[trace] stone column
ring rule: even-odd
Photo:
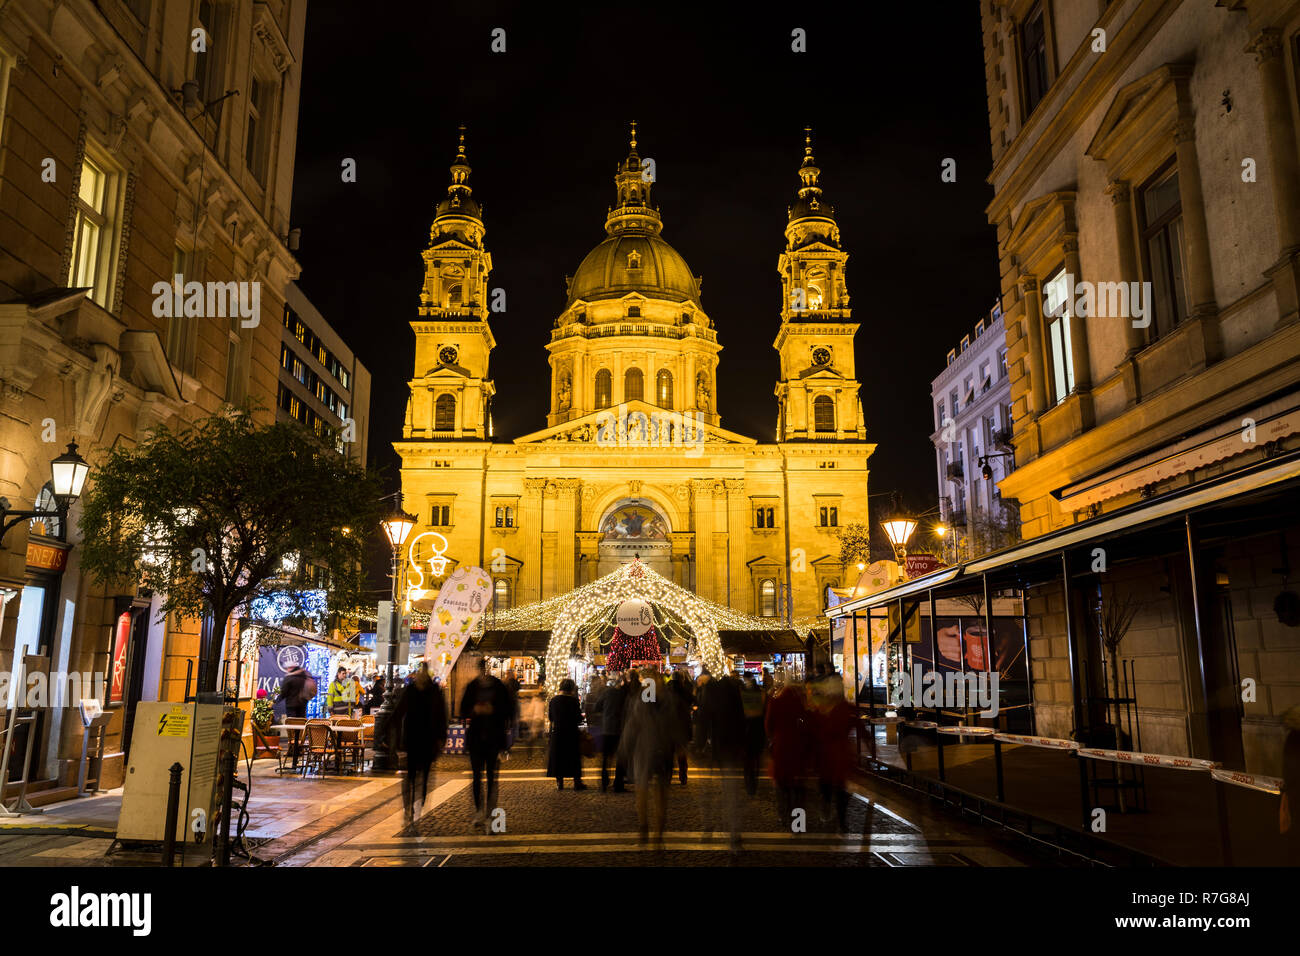
[[[1134,233],[1134,225],[1131,188],[1127,181],[1111,181],[1105,192],[1111,197],[1115,223],[1120,273],[1119,280],[1126,284],[1138,281],[1140,277]],[[1125,325],[1126,348],[1131,353],[1139,350],[1146,344],[1142,328],[1136,328],[1130,319]]]
[[[1090,318],[1071,313],[1070,320],[1071,358],[1074,374],[1074,390],[1083,394],[1091,390],[1090,358],[1088,347],[1088,325]],[[1064,237],[1062,245],[1064,255],[1066,272],[1073,276],[1076,285],[1082,280],[1078,248],[1078,235],[1071,234]],[[1073,310],[1072,302],[1069,307]]]
[[[1268,155],[1274,208],[1278,229],[1278,262],[1267,271],[1273,283],[1279,309],[1279,324],[1285,324],[1296,319],[1300,302],[1300,266],[1297,262],[1297,253],[1300,249],[1300,159],[1296,151],[1296,132],[1292,117],[1281,35],[1278,29],[1265,29],[1246,47],[1256,58],[1265,112]]]
[[[727,527],[730,544],[730,574],[731,600],[739,603],[743,610],[749,603],[743,599],[748,592],[745,543],[749,526],[749,504],[745,492],[745,484],[743,479],[724,479],[727,495]]]
[[[696,553],[696,594],[711,600],[719,600],[714,590],[713,536],[715,528],[714,517],[713,482],[707,479],[693,479],[691,483],[694,514],[695,540],[697,544]]]
[[[577,559],[575,541],[577,510],[576,496],[579,492],[580,480],[569,478],[557,480],[556,520],[557,546],[555,572],[555,593],[562,594],[572,590],[575,586],[575,575]]]
[[[542,490],[546,482],[541,479],[525,478],[524,483],[524,493],[521,508],[520,533],[523,539],[523,547],[520,557],[522,564],[520,571],[521,593],[517,603],[523,604],[541,600],[542,503]]]
[[[1043,343],[1042,303],[1037,277],[1030,275],[1022,275],[1019,280],[1024,309],[1023,321],[1026,329],[1030,384],[1030,411],[1035,416],[1040,415],[1047,410],[1047,397]]]
[[[581,571],[579,584],[583,585],[593,582],[598,576],[599,554],[599,544],[601,537],[600,532],[578,532],[576,536],[580,553],[580,567]]]
[[[1182,118],[1176,123],[1174,131],[1181,203],[1187,258],[1187,271],[1189,283],[1190,315],[1196,319],[1217,314],[1208,232],[1195,139],[1194,121],[1190,118]]]

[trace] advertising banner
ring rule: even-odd
[[[433,675],[445,680],[469,640],[474,626],[489,603],[492,587],[490,577],[482,569],[475,567],[461,567],[454,572],[440,590],[430,617],[425,658]]]

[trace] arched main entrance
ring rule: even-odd
[[[663,510],[645,498],[624,498],[612,505],[601,518],[598,528],[602,536],[598,546],[598,562],[596,576],[602,578],[639,557],[642,564],[668,579],[672,578],[672,558],[671,527]]]

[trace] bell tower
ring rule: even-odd
[[[833,207],[825,201],[811,143],[811,129],[805,129],[804,158],[798,172],[800,184],[795,202],[789,207],[785,247],[777,262],[782,285],[781,323],[774,345],[779,354],[780,370],[775,392],[779,406],[777,441],[865,441],[865,428],[855,368],[854,339],[859,324],[852,322],[845,272],[848,254],[842,250]]]
[[[491,437],[490,401],[496,390],[488,375],[490,351],[496,346],[488,321],[491,295],[488,282],[493,262],[483,243],[485,230],[478,202],[472,197],[463,125],[446,198],[438,204],[428,246],[422,254],[425,270],[417,319],[410,323],[416,335],[415,364],[403,433],[404,439],[487,439]]]

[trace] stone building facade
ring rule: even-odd
[[[49,462],[73,439],[92,465],[117,444],[138,442],[152,426],[201,418],[247,398],[261,406],[264,421],[274,417],[285,286],[299,269],[286,247],[306,5],[300,0],[110,0],[57,3],[17,0],[0,7],[0,492],[18,510],[48,503]],[[12,654],[44,650],[55,673],[119,674],[106,694],[112,718],[103,786],[119,782],[127,727],[135,700],[182,699],[187,667],[200,649],[199,621],[157,619],[158,595],[107,592],[80,574],[76,504],[64,528],[56,521],[24,521],[7,532],[0,555],[0,667],[9,669]],[[74,708],[44,713],[35,776],[66,784],[80,753],[81,725]],[[179,275],[181,284],[203,283],[202,308],[175,310],[175,296],[158,291]]]
[[[1033,538],[1253,467],[1293,447],[1300,424],[1300,180],[1299,124],[1300,3],[1272,0],[1208,3],[1171,0],[980,0],[993,161],[989,222],[997,229],[1016,468],[999,482],[1003,498],[1019,500],[1024,537]],[[1233,767],[1274,768],[1281,714],[1300,702],[1300,630],[1280,620],[1271,603],[1286,586],[1276,571],[1297,558],[1294,513],[1235,541],[1217,542],[1191,519],[1182,546],[1126,564],[1122,552],[1078,564],[1073,613],[1090,635],[1070,661],[1062,592],[1030,594],[1035,711],[1040,732],[1062,737],[1072,731],[1072,676],[1077,672],[1098,696],[1107,679],[1095,621],[1098,606],[1132,596],[1138,613],[1117,654],[1135,663],[1144,750],[1214,756]],[[1241,702],[1246,678],[1259,688],[1255,700]],[[1192,599],[1192,574],[1202,576],[1199,606]]]
[[[518,399],[497,392],[488,368],[493,347],[491,261],[462,138],[449,189],[433,223],[415,335],[414,374],[399,453],[405,506],[421,520],[413,535],[429,529],[446,537],[449,565],[478,564],[492,572],[499,607],[551,598],[603,575],[634,556],[700,595],[748,612],[777,618],[818,613],[826,586],[844,581],[836,529],[867,518],[868,442],[860,402],[843,250],[832,207],[824,199],[809,141],[778,264],[781,285],[773,284],[775,346],[781,363],[776,383],[778,442],[764,443],[721,427],[716,390],[720,335],[700,302],[700,281],[661,235],[663,220],[649,198],[653,185],[637,152],[634,127],[629,155],[616,167],[616,201],[605,221],[606,238],[578,265],[549,342],[550,398],[543,429],[508,443],[493,441],[491,403]]]

